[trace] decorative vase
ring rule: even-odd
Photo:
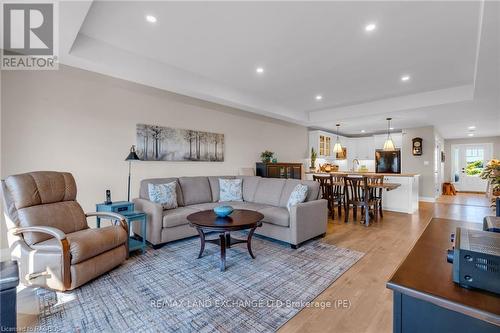
[[[224,205],[222,206],[218,206],[214,208],[213,209],[214,213],[219,217],[225,217],[231,214],[233,211],[234,210],[232,206]]]

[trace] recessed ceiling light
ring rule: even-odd
[[[408,75],[404,75],[402,76],[401,77],[401,81],[406,82],[404,81],[408,81],[410,80],[410,76]]]
[[[361,133],[365,133],[365,130],[361,130]]]
[[[316,95],[315,97],[316,101],[317,99],[318,101],[323,99],[322,95]]]
[[[475,130],[476,128],[476,126],[469,126],[468,129],[471,130]]]
[[[388,129],[393,130],[394,130],[394,127],[391,127]]]
[[[474,133],[468,133],[469,138],[470,137],[474,136]]]
[[[153,23],[157,22],[157,18],[156,17],[151,15],[147,15],[146,18],[147,21],[151,23]]]
[[[375,30],[377,26],[375,25],[377,24],[371,23],[369,25],[368,23],[365,27],[365,31],[370,32]]]
[[[256,70],[257,73],[260,74],[264,73],[264,68],[262,67],[257,67]]]

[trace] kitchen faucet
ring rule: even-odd
[[[352,164],[352,170],[353,172],[357,171],[358,167],[359,169],[359,164],[360,164],[358,159],[353,159]],[[355,163],[357,164],[357,168],[355,168]]]

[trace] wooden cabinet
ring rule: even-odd
[[[267,178],[284,178],[301,179],[302,175],[302,163],[256,163],[256,175]]]

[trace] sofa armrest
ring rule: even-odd
[[[28,232],[34,232],[48,234],[54,237],[60,241],[65,240],[66,238],[66,234],[61,230],[57,228],[48,226],[30,226],[28,227],[19,227],[12,229],[12,233],[17,236],[18,235]]]
[[[132,200],[133,201],[137,210],[145,212],[147,215],[147,235],[141,235],[141,237],[146,237],[147,241],[154,245],[161,244],[161,234],[163,227],[163,208],[161,205],[145,199],[137,198]]]
[[[127,235],[128,238],[129,236],[129,230],[127,222],[125,216],[112,212],[89,212],[85,213],[86,218],[91,217],[105,217],[119,221],[120,225],[125,231]],[[128,259],[129,247],[128,241],[127,241],[125,242],[126,248],[127,257]]]
[[[20,235],[26,232],[36,232],[48,234],[52,236],[58,240],[60,244],[61,248],[62,255],[62,259],[61,266],[62,264],[61,274],[62,282],[65,289],[69,289],[71,285],[70,260],[71,260],[70,253],[70,248],[69,243],[64,232],[58,228],[47,226],[31,226],[27,227],[19,227],[11,229],[11,231],[15,236]],[[27,276],[26,279],[29,280],[45,273],[35,273]]]
[[[128,225],[126,221],[126,217],[120,214],[119,214],[112,212],[88,212],[84,214],[87,218],[90,217],[105,217],[113,219],[119,221],[120,225],[124,228],[128,235]]]
[[[292,207],[290,213],[291,242],[293,245],[297,245],[309,239],[316,237],[325,233],[327,229],[328,213],[327,200],[323,199],[319,199],[298,204]]]

